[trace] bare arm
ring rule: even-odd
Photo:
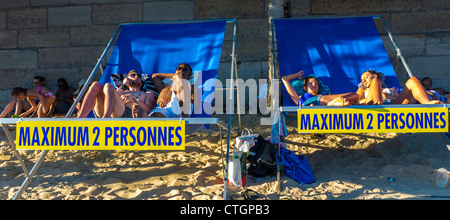
[[[287,91],[292,99],[297,106],[298,104],[299,96],[298,94],[292,86],[290,82],[292,80],[296,78],[302,79],[304,75],[304,72],[302,71],[298,71],[300,72],[288,75],[282,77],[282,81],[285,86]]]
[[[37,106],[33,99],[29,97],[27,97],[27,99],[31,105],[31,108],[25,112],[21,114],[20,113],[20,117],[25,117],[30,114],[34,112],[37,108]]]
[[[145,96],[142,101],[140,98],[136,103],[143,108],[147,115],[148,114],[149,114],[153,108],[154,98],[155,97],[153,92],[150,91],[145,93]]]
[[[165,78],[174,78],[172,77],[176,74],[170,73],[156,73],[152,74],[152,79],[155,86],[159,93],[160,92],[167,86],[162,82]]]
[[[191,101],[194,105],[194,107],[197,107],[201,102],[201,96],[200,98],[198,93],[195,93],[194,89],[194,85],[191,84],[190,87],[191,85]]]
[[[359,87],[361,88],[358,88],[357,92],[355,93],[357,93],[359,97],[358,102],[360,104],[365,104],[366,99],[365,95],[365,91],[366,89]]]
[[[28,91],[27,94],[29,96],[33,97],[37,97],[40,101],[41,104],[42,102],[42,107],[44,112],[48,112],[46,111],[48,110],[45,104],[46,103],[45,100],[44,96],[41,94],[33,92]],[[27,97],[28,100],[32,99],[28,97]]]

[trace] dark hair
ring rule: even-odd
[[[39,80],[40,83],[43,83],[45,81],[45,77],[40,76],[36,76],[32,79],[36,79]]]
[[[141,75],[137,72],[139,71],[134,70],[130,70],[127,74],[127,78],[131,73],[137,73],[135,74]]]
[[[432,79],[429,77],[424,77],[421,81],[422,85],[423,83],[426,79],[430,80],[431,86],[432,84]]]
[[[56,81],[59,83],[59,82],[63,82],[63,83],[67,84],[67,82],[65,78],[60,78]]]
[[[190,74],[191,76],[192,74],[192,69],[188,63],[182,63],[177,66],[179,66],[183,65],[187,66],[188,70],[189,68]]]
[[[384,88],[386,87],[385,81],[386,77],[385,77],[384,73],[380,72],[377,72],[373,70],[368,70],[363,72],[368,72],[373,75],[377,75],[377,78],[381,81],[383,89]],[[358,87],[361,88],[361,87],[367,89],[367,86],[366,88],[362,82],[358,84]]]
[[[25,89],[20,87],[17,87],[13,88],[13,89],[11,93],[12,96],[16,96],[20,94],[20,93],[24,93],[26,96],[27,92],[27,89]]]
[[[319,82],[318,78],[312,75],[310,75],[306,77],[303,79],[303,88],[306,93],[308,91],[305,89],[307,86],[307,82],[308,84],[309,79],[316,79],[317,81],[318,82]]]

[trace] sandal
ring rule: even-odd
[[[231,195],[230,198],[232,200],[255,200],[259,198],[260,198],[257,192],[256,192],[252,190],[248,189],[246,190],[240,194],[236,195]]]

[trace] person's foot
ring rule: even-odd
[[[328,103],[327,106],[346,106],[350,105],[350,102],[348,101],[343,97],[339,97],[337,98],[336,98]]]
[[[442,104],[444,103],[439,100],[431,100],[425,103],[420,103],[423,104]]]
[[[145,113],[145,110],[140,107],[137,103],[134,103],[132,107],[132,114],[133,118],[144,118],[149,116]]]

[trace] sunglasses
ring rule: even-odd
[[[128,77],[134,78],[138,75],[134,73],[132,75],[131,73]]]
[[[178,67],[177,66],[176,71],[180,71],[181,69],[184,73],[188,73],[189,71],[189,69],[184,67]]]

